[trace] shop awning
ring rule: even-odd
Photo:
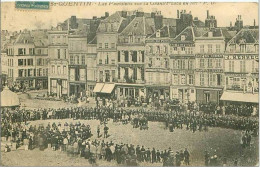
[[[220,100],[224,101],[241,102],[253,103],[257,103],[259,102],[258,97],[258,93],[253,94],[251,93],[245,93],[231,92],[227,92],[227,91],[223,93],[220,99]]]
[[[105,84],[101,91],[101,93],[105,93],[110,94],[113,90],[115,86],[115,84]]]
[[[94,88],[93,92],[97,92],[95,93],[100,92],[101,92],[102,89],[104,85],[104,83],[96,83],[95,87]]]

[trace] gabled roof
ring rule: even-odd
[[[34,43],[36,47],[47,47],[48,45],[48,39],[37,39],[39,40],[34,40]]]
[[[227,29],[229,28],[222,28],[222,32],[226,42],[230,41],[232,38],[236,35],[237,31],[231,31]]]
[[[258,44],[259,38],[259,33],[258,29],[241,29],[229,42],[229,44],[238,44],[245,43]]]
[[[149,35],[153,34],[154,30],[154,20],[151,18],[139,17],[135,17],[125,28],[120,34],[122,36],[128,36],[129,34],[138,35]]]
[[[97,32],[118,32],[119,30],[123,30],[121,26],[123,24],[124,28],[126,26],[125,23],[126,22],[123,22],[125,18],[122,17],[120,12],[116,11],[118,12],[116,12],[110,16],[100,22],[99,26],[97,30]]]
[[[184,29],[181,33],[174,38],[173,42],[177,41],[181,41],[181,36],[184,35],[185,37],[185,42],[195,41],[194,40],[194,34],[193,27],[189,26],[188,27]]]
[[[160,32],[160,38],[174,38],[176,35],[176,27],[172,26],[166,26],[162,27],[162,28],[158,30],[149,37],[150,38],[156,38],[156,33],[157,31]]]
[[[20,33],[16,39],[15,42],[15,44],[24,44],[26,41],[26,44],[33,44],[33,38],[30,34],[29,32],[24,32],[26,33]]]

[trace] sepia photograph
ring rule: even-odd
[[[0,167],[259,167],[259,31],[258,2],[151,2],[113,1],[109,2],[41,1],[14,1],[10,2],[1,2],[1,66],[0,81],[1,100],[0,104],[1,126],[1,142]]]

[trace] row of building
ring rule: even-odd
[[[258,26],[243,26],[243,20],[239,14],[234,26],[224,27],[217,27],[217,20],[207,12],[207,17],[204,23],[184,10],[180,12],[177,10],[177,19],[165,18],[160,11],[149,13],[137,11],[118,11],[111,15],[106,12],[104,16],[99,18],[95,17],[91,19],[79,19],[74,16],[48,30],[25,31],[9,36],[4,47],[5,53],[1,52],[5,60],[7,77],[10,84],[16,83],[19,87],[48,89],[49,95],[60,97],[74,95],[78,97],[87,95],[92,96],[97,95],[101,97],[126,98],[134,98],[144,101],[159,99],[161,100],[178,99],[183,102],[194,101],[203,103],[220,101],[221,97],[229,99],[232,94],[237,98],[248,99],[240,94],[248,93],[254,98],[258,97],[258,63],[259,43]]]

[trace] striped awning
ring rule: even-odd
[[[258,97],[258,93],[253,94],[251,93],[232,92],[229,92],[227,91],[223,93],[220,99],[220,100],[225,101],[240,102],[253,103],[257,103],[259,102]]]
[[[102,89],[104,85],[104,83],[96,83],[95,88],[94,86],[93,92],[98,93],[96,92],[101,92]]]
[[[101,93],[105,93],[110,94],[113,90],[115,86],[115,84],[105,84],[102,89],[101,92]]]

